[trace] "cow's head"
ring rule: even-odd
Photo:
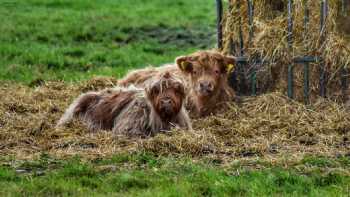
[[[232,56],[226,56],[221,54],[217,52],[209,51],[202,51],[186,56],[181,56],[176,59],[176,63],[182,72],[190,76],[191,84],[191,88],[196,95],[201,99],[208,99],[218,94],[220,87],[223,83],[227,83],[227,77],[229,73],[233,71],[236,63],[236,58]]]
[[[185,90],[183,83],[178,79],[168,72],[165,72],[160,75],[154,79],[146,86],[146,91],[147,97],[150,102],[161,119],[166,120],[170,120],[176,116],[180,111],[183,106],[183,103],[186,97]]]

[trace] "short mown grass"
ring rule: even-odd
[[[76,157],[68,160],[56,160],[45,156],[35,161],[0,167],[0,196],[7,196],[108,196],[112,195],[133,196],[233,196],[237,195],[244,196],[279,196],[283,195],[300,196],[345,196],[349,194],[350,178],[339,168],[327,169],[318,165],[318,157],[310,157],[305,161],[286,168],[279,166],[266,166],[260,170],[246,167],[242,164],[223,168],[210,161],[200,161],[194,162],[189,158],[158,157],[144,153],[127,155],[117,155],[109,159],[104,159],[85,162]],[[323,159],[334,166],[349,168],[349,157],[336,159]],[[301,166],[312,168],[311,172],[300,171]]]
[[[119,77],[124,75],[128,70],[137,67],[143,67],[147,65],[157,65],[169,62],[173,62],[176,56],[185,54],[200,49],[208,49],[215,46],[215,1],[191,0],[153,0],[149,1],[139,0],[125,0],[121,1],[109,0],[92,1],[80,0],[6,0],[0,2],[0,17],[2,21],[0,25],[0,80],[9,80],[28,83],[37,80],[58,80],[75,81],[89,78],[95,75],[102,75]]]

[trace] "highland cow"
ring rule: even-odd
[[[141,87],[146,83],[148,79],[157,74],[167,71],[181,78],[185,81],[185,85],[189,90],[189,96],[185,106],[195,115],[200,116],[206,116],[221,109],[220,105],[228,101],[233,100],[235,94],[232,88],[228,84],[228,75],[233,69],[236,62],[236,58],[231,56],[226,56],[214,51],[200,51],[190,55],[177,57],[174,65],[167,65],[156,68],[152,67],[133,71],[130,73],[123,79],[118,82],[121,85],[128,85],[132,84]]]
[[[125,134],[129,136],[152,136],[160,132],[169,130],[173,127],[191,129],[191,123],[187,112],[184,106],[184,102],[186,95],[182,81],[166,71],[164,74],[150,78],[143,89],[134,87],[108,89],[98,92],[90,92],[82,95],[73,102],[59,121],[58,126],[63,125],[75,118],[79,119],[86,123],[90,130],[111,130],[116,134]]]

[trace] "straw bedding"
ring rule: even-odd
[[[116,82],[112,79],[106,78],[100,78],[74,85],[67,84],[60,82],[48,82],[36,88],[30,88],[26,86],[5,84],[0,87],[0,156],[13,156],[18,159],[30,159],[43,153],[47,153],[62,158],[77,155],[90,159],[109,156],[118,153],[146,151],[161,155],[189,155],[195,157],[212,157],[230,160],[240,158],[254,158],[258,156],[269,159],[290,158],[298,158],[307,154],[315,154],[333,156],[350,154],[350,115],[343,106],[331,101],[325,102],[321,100],[313,105],[308,107],[288,99],[280,93],[272,93],[253,98],[242,98],[241,102],[228,104],[228,109],[226,113],[193,121],[194,131],[176,130],[147,139],[129,138],[122,136],[113,136],[111,132],[105,131],[90,133],[80,122],[74,122],[66,128],[55,129],[54,127],[59,118],[72,100],[82,92],[104,86],[111,86]]]

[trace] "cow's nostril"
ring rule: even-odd
[[[199,83],[201,91],[209,92],[213,91],[214,87],[212,83],[207,81],[202,81],[204,82]]]
[[[162,104],[165,105],[170,105],[171,103],[171,99],[164,99],[163,101],[162,99]]]
[[[213,90],[213,86],[212,83],[209,83],[208,85],[208,89],[211,90]]]
[[[200,87],[203,88],[207,88],[209,83],[205,81],[201,82],[200,83]]]

